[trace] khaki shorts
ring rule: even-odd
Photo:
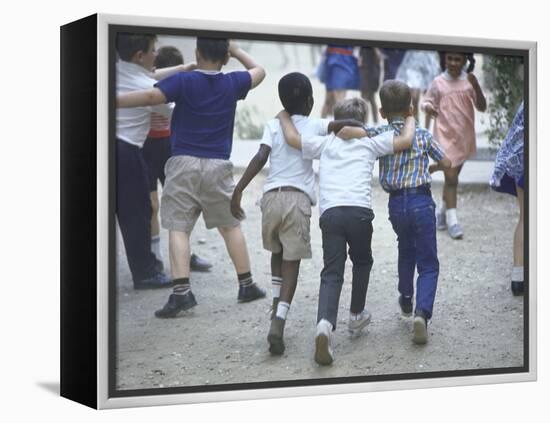
[[[162,194],[160,211],[162,228],[170,230],[190,233],[202,211],[206,227],[210,229],[216,227],[231,227],[239,225],[239,220],[233,217],[230,210],[230,202],[235,185],[233,178],[233,165],[229,160],[199,158],[191,156],[180,155],[169,158],[165,166],[165,172],[166,178]]]
[[[304,192],[282,191],[280,192],[268,192],[264,194],[261,201],[262,219],[262,231],[263,245],[265,249],[277,254],[283,252],[283,260],[293,261],[312,257],[310,234],[311,202],[308,196]]]

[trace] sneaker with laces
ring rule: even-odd
[[[134,281],[134,289],[138,290],[149,289],[157,289],[171,287],[172,285],[172,280],[161,271],[157,271],[154,275],[148,278],[142,279],[138,281]]]
[[[371,319],[371,313],[365,309],[360,314],[358,318],[352,318],[351,314],[348,322],[348,331],[350,335],[354,337],[359,335],[362,329],[370,323]]]
[[[266,295],[266,291],[258,286],[254,283],[247,286],[240,286],[238,293],[238,302],[240,303],[253,301],[257,299],[264,298]]]
[[[443,230],[447,229],[446,214],[446,213],[443,209],[439,208],[436,212],[436,228],[439,230]]]
[[[333,360],[333,354],[331,346],[331,335],[332,325],[327,320],[323,319],[318,323],[316,332],[315,343],[315,353],[314,358],[317,363],[321,365],[328,365],[332,364]]]
[[[402,315],[408,317],[412,315],[412,314],[413,309],[412,298],[403,296],[404,295],[400,295],[398,299],[398,301],[401,311]]]
[[[188,291],[186,294],[182,295],[171,294],[167,302],[162,309],[155,311],[155,316],[159,318],[173,318],[177,316],[181,311],[187,310],[197,305],[195,298],[192,292]]]
[[[461,225],[458,223],[448,227],[448,232],[451,238],[454,239],[462,239],[464,234]]]
[[[273,355],[282,355],[285,350],[285,346],[283,340],[283,336],[285,323],[285,319],[275,316],[271,321],[270,329],[268,335],[267,339],[269,344],[269,352]]]
[[[206,260],[200,257],[195,254],[191,254],[190,261],[190,269],[191,271],[200,272],[208,272],[212,266],[212,264]]]
[[[417,311],[414,318],[413,325],[413,330],[414,334],[413,338],[413,342],[417,344],[426,344],[428,339],[427,323],[427,319],[425,315],[422,311]]]

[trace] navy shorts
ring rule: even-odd
[[[167,161],[171,156],[171,152],[170,137],[164,137],[162,138],[147,138],[142,149],[143,157],[148,169],[149,187],[149,191],[152,192],[157,191],[158,180],[164,187],[165,175],[164,169]]]

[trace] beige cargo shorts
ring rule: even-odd
[[[305,193],[296,191],[265,192],[260,203],[262,212],[262,236],[264,249],[277,254],[282,252],[284,260],[293,261],[312,257],[310,233],[311,205],[310,199]]]
[[[233,178],[233,165],[229,160],[200,158],[191,156],[179,155],[170,158],[165,165],[165,173],[166,177],[161,199],[160,215],[162,227],[169,230],[190,233],[202,211],[206,227],[209,229],[217,227],[231,227],[239,225],[239,220],[233,217],[230,210],[230,202],[235,185]]]

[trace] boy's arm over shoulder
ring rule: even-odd
[[[429,172],[432,173],[436,171],[443,170],[451,168],[452,164],[449,158],[447,158],[442,148],[439,143],[435,140],[430,132],[424,129],[423,134],[427,139],[428,143],[428,148],[427,152],[429,157],[436,162],[436,163],[429,166]]]
[[[394,135],[393,142],[393,148],[394,152],[398,152],[406,150],[412,148],[414,138],[416,133],[416,122],[413,116],[409,115],[405,120],[405,124],[399,135]]]
[[[290,115],[284,110],[283,110],[276,115],[277,119],[279,119],[280,124],[286,143],[292,147],[301,150],[302,148],[302,143],[301,136],[291,119]]]
[[[135,107],[154,106],[168,102],[164,94],[160,89],[156,88],[151,89],[143,90],[131,92],[123,94],[118,94],[116,100],[116,106],[119,108],[130,108]]]
[[[261,66],[247,53],[238,46],[235,42],[231,41],[229,48],[229,52],[230,56],[234,58],[240,62],[247,70],[250,75],[251,80],[250,89],[252,89],[259,85],[262,82],[266,75],[265,69]]]

